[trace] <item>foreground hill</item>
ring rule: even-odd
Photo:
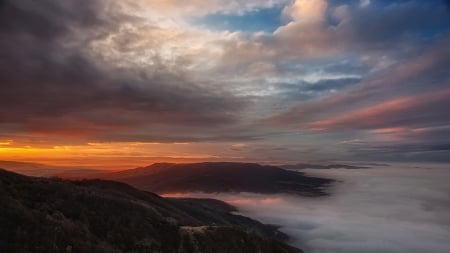
[[[253,163],[209,162],[203,163],[182,164],[162,163],[158,163],[145,167],[129,170],[99,175],[99,177],[116,180],[127,183],[137,188],[162,194],[171,193],[195,191],[210,192],[245,192],[268,193],[288,193],[317,196],[325,194],[324,189],[333,180],[306,176],[302,172],[290,171],[274,166],[265,166]]]
[[[215,200],[170,199],[162,198],[154,194],[137,190],[125,184],[111,181],[95,180],[73,181],[27,177],[0,169],[0,252],[102,252],[106,253],[133,252],[175,252],[179,253],[210,252],[264,252],[289,253],[302,252],[275,239],[282,234],[275,229],[245,217],[231,214],[232,207],[222,202]]]

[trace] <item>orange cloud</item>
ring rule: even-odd
[[[300,22],[319,22],[324,20],[327,7],[327,2],[323,0],[296,0],[292,6],[288,7],[284,10],[285,14],[291,16],[295,21]]]

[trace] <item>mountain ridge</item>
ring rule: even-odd
[[[208,193],[225,192],[248,192],[269,194],[278,193],[287,193],[311,196],[320,196],[327,195],[326,187],[334,181],[329,179],[308,176],[301,172],[291,171],[275,166],[252,163],[220,162],[205,162],[201,163],[188,163],[184,164],[166,163],[156,163],[146,167],[140,167],[133,169],[123,171],[99,174],[94,177],[124,182],[140,189],[163,194],[183,192],[204,192]]]
[[[264,225],[247,217],[231,214],[224,204],[212,206],[207,200],[167,199],[152,193],[141,191],[123,183],[103,180],[65,180],[54,178],[46,178],[28,177],[0,169],[0,252],[102,252],[106,253],[135,252],[172,252],[183,253],[212,252],[225,253],[229,252],[298,253],[303,252],[288,245],[275,238],[278,233],[272,227]]]

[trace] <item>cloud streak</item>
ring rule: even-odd
[[[344,115],[340,115],[326,119],[317,121],[307,124],[307,128],[317,131],[347,129],[373,129],[393,127],[424,127],[430,124],[447,124],[450,120],[450,116],[445,113],[435,113],[441,108],[445,108],[450,106],[450,90],[441,91],[435,93],[410,97],[404,97],[396,98],[386,102],[349,112]],[[375,130],[376,133],[386,133],[382,130]]]

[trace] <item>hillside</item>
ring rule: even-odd
[[[267,193],[287,193],[316,196],[324,195],[326,186],[332,182],[332,180],[307,176],[300,172],[290,171],[274,166],[265,166],[253,163],[209,162],[203,163],[181,164],[162,163],[158,163],[145,167],[129,170],[98,175],[102,178],[117,180],[131,185],[137,188],[162,194],[167,193],[187,192],[191,191],[214,192],[244,192]]]
[[[210,252],[243,252],[261,252],[292,253],[300,251],[285,244],[276,239],[283,236],[273,228],[242,216],[230,214],[233,208],[222,202],[213,200],[167,199],[148,192],[144,192],[122,183],[102,180],[90,180],[74,181],[27,177],[0,169],[0,252],[100,252],[109,253],[132,252],[175,252],[179,253]]]

